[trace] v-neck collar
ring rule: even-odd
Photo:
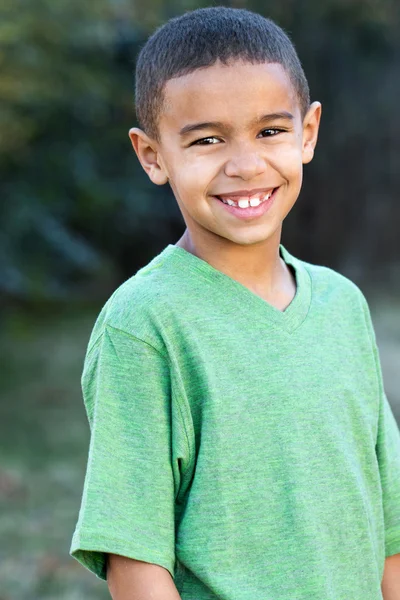
[[[267,320],[268,324],[282,329],[290,334],[299,327],[305,319],[309,311],[311,300],[311,277],[301,261],[293,256],[280,244],[279,249],[280,255],[286,264],[292,266],[296,282],[296,293],[290,304],[282,311],[272,305],[239,282],[183,248],[169,243],[162,253],[166,257],[171,258],[182,266],[196,272],[210,281],[224,286],[242,296],[246,306],[259,313]]]

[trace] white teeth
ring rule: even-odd
[[[272,194],[274,190],[268,193],[262,198],[258,197],[251,198],[250,200],[247,198],[241,198],[236,202],[231,199],[224,199],[220,198],[222,202],[231,206],[235,206],[244,209],[249,207],[249,206],[253,207],[257,207],[263,202],[269,199]]]

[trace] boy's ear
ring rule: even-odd
[[[131,128],[129,131],[129,135],[132,145],[141,164],[151,181],[157,185],[162,185],[168,182],[168,175],[165,169],[160,156],[157,142],[146,135],[145,132],[138,128]]]
[[[321,115],[322,107],[320,102],[313,102],[303,120],[303,134],[302,157],[303,164],[309,163],[312,159],[314,155],[314,151],[317,141],[318,134]]]

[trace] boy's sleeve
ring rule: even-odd
[[[175,544],[174,517],[174,487],[171,453],[170,374],[166,359],[150,345],[122,331],[107,326],[87,354],[82,377],[82,390],[91,431],[89,453],[79,516],[69,554],[100,578],[106,580],[106,553],[112,553],[164,566],[174,578]]]
[[[379,409],[376,448],[376,453],[379,466],[382,494],[385,534],[385,557],[400,553],[400,432],[391,407],[385,394],[380,359],[374,330],[368,306],[364,298],[364,308],[374,353],[379,393]]]

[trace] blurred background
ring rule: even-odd
[[[0,227],[0,347],[2,367],[0,385],[0,600],[87,600],[109,598],[108,587],[67,555],[79,508],[88,451],[89,429],[80,392],[80,377],[88,337],[101,306],[116,287],[170,243],[176,243],[185,228],[169,187],[154,187],[140,167],[128,138],[128,128],[136,124],[134,109],[134,63],[138,51],[152,31],[170,17],[211,3],[189,0],[30,0],[2,0],[0,11],[0,177],[1,184]],[[323,115],[316,157],[305,169],[304,186],[297,204],[284,223],[283,242],[290,252],[302,259],[332,267],[357,282],[369,301],[380,349],[387,395],[398,421],[400,416],[400,198],[400,113],[397,105],[400,92],[400,28],[398,0],[234,0],[217,4],[250,9],[275,19],[292,36],[309,80],[312,100],[322,101]]]

